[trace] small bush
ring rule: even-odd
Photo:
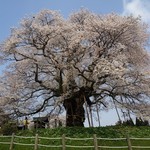
[[[132,119],[128,119],[128,120],[123,122],[123,125],[130,126],[134,126],[134,123]]]
[[[129,120],[123,121],[124,122],[118,121],[116,124],[116,126],[120,125],[127,126],[134,126],[135,125],[132,119],[127,119]]]
[[[9,122],[5,124],[1,127],[0,133],[4,135],[11,135],[12,133],[16,133],[17,132],[17,128],[16,123],[10,122]]]
[[[149,122],[147,120],[143,120],[140,118],[136,118],[136,126],[149,126]]]

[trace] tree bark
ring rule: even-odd
[[[84,127],[85,115],[84,106],[83,108],[84,103],[84,99],[83,95],[79,95],[76,97],[71,98],[73,99],[68,99],[64,100],[64,104],[63,104],[66,110],[66,126],[72,127],[73,126],[77,126]]]

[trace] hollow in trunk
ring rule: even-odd
[[[85,113],[83,105],[84,105],[84,99],[82,95],[80,95],[80,96],[72,98],[73,99],[66,99],[64,102],[64,106],[66,110],[66,126],[70,126],[68,127],[75,126],[79,126],[83,127],[84,125],[85,117]]]

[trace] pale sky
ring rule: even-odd
[[[78,10],[83,7],[88,9],[93,12],[101,14],[105,14],[114,12],[119,14],[122,15],[128,15],[132,14],[136,17],[140,15],[144,22],[148,23],[150,26],[150,0],[0,0],[0,42],[4,41],[9,35],[10,33],[10,29],[19,25],[19,23],[23,17],[27,17],[26,16],[35,14],[41,10],[46,9],[59,10],[65,18],[69,16],[69,14]],[[100,114],[101,118],[101,125],[113,125],[118,119],[116,114],[113,110],[108,112],[103,112]],[[0,71],[1,73],[2,68],[1,66]]]

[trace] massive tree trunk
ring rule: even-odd
[[[68,127],[75,126],[79,126],[83,127],[84,125],[85,117],[85,113],[83,105],[84,105],[84,96],[81,94],[77,96],[72,98],[73,99],[66,99],[64,102],[64,106],[66,110],[66,126],[70,126]]]

